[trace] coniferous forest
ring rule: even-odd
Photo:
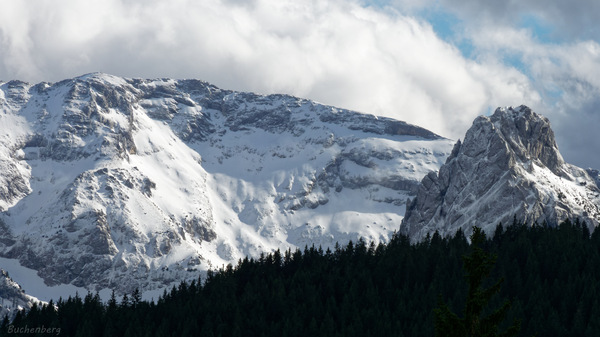
[[[466,236],[460,231],[452,238],[443,238],[436,234],[417,244],[411,244],[407,236],[395,235],[389,243],[376,245],[360,241],[330,250],[312,247],[294,251],[276,252],[253,259],[244,259],[234,266],[207,273],[207,277],[196,282],[180,284],[153,302],[142,301],[139,291],[102,303],[98,295],[90,294],[60,300],[17,315],[12,322],[5,318],[0,329],[0,334],[34,336],[35,331],[22,328],[43,327],[64,336],[278,336],[434,336],[435,316],[441,305],[460,317],[468,295],[468,282],[463,261],[473,251]],[[520,322],[519,336],[600,336],[600,229],[591,233],[583,223],[567,221],[555,227],[514,223],[505,229],[499,224],[493,236],[482,238],[481,247],[492,259],[493,265],[482,286],[499,290],[485,305],[484,312],[491,313],[497,308],[507,308],[498,331],[504,331],[515,322]]]

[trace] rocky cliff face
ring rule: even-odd
[[[407,196],[416,194],[419,181],[427,172],[438,170],[453,144],[427,130],[395,120],[366,115],[284,95],[261,95],[228,91],[197,80],[154,80],[128,79],[102,74],[92,74],[56,83],[27,84],[16,80],[0,85],[0,256],[18,259],[23,266],[35,269],[47,284],[72,284],[92,289],[113,288],[119,291],[147,290],[197,278],[199,272],[268,251],[312,244],[328,246],[360,237],[386,241],[399,226]]]
[[[586,171],[590,176],[595,181],[597,186],[600,188],[600,172],[596,169],[587,168]]]
[[[459,229],[469,233],[472,226],[479,226],[490,232],[500,223],[511,224],[515,215],[517,219],[531,224],[535,222],[555,225],[566,218],[581,218],[591,227],[597,226],[600,219],[600,191],[596,183],[585,170],[565,163],[559,152],[548,120],[524,106],[515,108],[497,109],[491,117],[478,117],[466,134],[463,142],[458,141],[447,160],[438,173],[430,172],[422,181],[415,198],[409,204],[400,230],[416,241],[436,231],[443,235],[451,235]]]

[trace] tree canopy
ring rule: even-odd
[[[212,271],[198,281],[182,284],[167,291],[156,301],[143,301],[140,292],[112,297],[104,304],[96,294],[78,295],[20,313],[13,321],[3,320],[0,335],[20,335],[8,332],[20,327],[60,328],[60,336],[244,336],[434,336],[437,326],[448,328],[459,321],[467,333],[483,332],[482,336],[502,336],[513,334],[515,320],[521,320],[520,336],[600,336],[600,230],[590,233],[585,224],[568,221],[556,227],[516,224],[505,228],[499,225],[493,237],[474,236],[470,245],[462,230],[447,239],[435,233],[423,242],[411,244],[408,237],[397,234],[386,244],[374,244],[359,240],[332,250],[309,246],[299,250],[275,251],[255,259],[246,258],[231,266]],[[441,323],[436,323],[435,307],[443,311]]]

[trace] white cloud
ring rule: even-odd
[[[4,10],[0,11],[0,55],[2,59],[2,72],[7,71],[13,73],[17,76],[22,76],[29,77],[39,71],[31,66],[35,63],[31,54],[34,42],[31,35],[29,23],[31,20],[30,11],[21,3],[16,3],[11,10]]]
[[[0,14],[0,78],[32,81],[56,81],[89,72],[100,71],[128,77],[200,78],[224,88],[269,93],[289,93],[333,105],[400,119],[426,127],[447,137],[461,138],[476,116],[498,106],[526,104],[541,108],[544,95],[540,82],[549,83],[543,76],[554,74],[556,81],[552,85],[562,89],[564,69],[571,69],[592,84],[596,81],[592,46],[578,45],[578,52],[585,51],[588,61],[581,62],[539,45],[529,45],[535,39],[524,29],[505,30],[493,35],[494,29],[465,30],[478,49],[478,57],[474,60],[466,59],[457,48],[439,38],[428,22],[393,11],[388,7],[385,11],[363,6],[358,2],[338,0],[304,1],[280,0],[229,1],[209,0],[144,1],[140,0],[61,1],[35,0],[5,4]],[[502,54],[508,51],[523,54],[535,79],[504,63]],[[561,60],[560,66],[554,65],[557,58]]]
[[[600,65],[600,44],[592,40],[575,40],[571,42],[551,43],[540,41],[531,30],[507,25],[480,26],[476,28],[467,24],[466,32],[475,46],[476,54],[479,59],[495,59],[500,63],[520,63],[520,72],[527,74],[530,88],[524,90],[539,93],[540,98],[536,103],[531,105],[536,111],[545,115],[550,119],[563,155],[567,161],[583,167],[600,167],[600,157],[596,153],[600,145],[600,137],[595,129],[600,125]]]

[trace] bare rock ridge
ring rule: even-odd
[[[566,163],[559,152],[549,121],[525,106],[514,108],[498,108],[492,116],[481,116],[476,119],[462,141],[457,142],[439,173],[431,172],[422,179],[415,198],[409,203],[400,230],[416,241],[437,231],[442,235],[453,235],[459,228],[468,233],[471,227],[476,225],[491,233],[499,223],[511,224],[515,215],[523,222],[554,225],[567,218],[580,218],[591,228],[598,225],[600,218],[600,193],[596,181],[589,175],[598,172],[592,170],[586,171]]]

